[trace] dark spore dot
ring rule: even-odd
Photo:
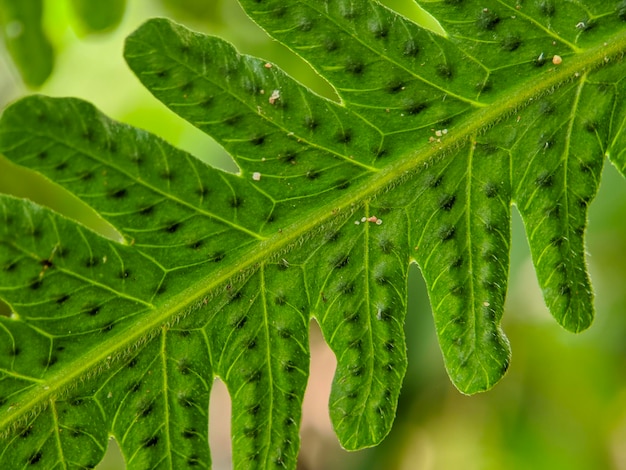
[[[358,391],[357,390],[353,390],[351,391],[350,391],[345,394],[346,398],[353,400],[357,398],[359,395]]]
[[[280,296],[276,296],[274,300],[275,304],[279,306],[282,306],[286,304],[286,299],[284,295],[278,295]]]
[[[284,152],[284,153],[279,155],[279,160],[292,165],[296,164],[297,157],[297,153],[293,150],[289,149]]]
[[[19,433],[19,435],[22,438],[27,438],[32,432],[32,426],[29,426],[25,428]]]
[[[399,92],[403,90],[405,86],[404,82],[398,79],[396,79],[391,81],[387,84],[386,88],[388,92],[394,94]]]
[[[92,177],[94,176],[92,171],[87,170],[82,172],[78,175],[81,181],[88,181],[94,178]]]
[[[363,373],[363,367],[359,365],[353,365],[349,367],[349,374],[355,377],[361,376]]]
[[[542,15],[550,17],[553,16],[555,12],[555,6],[553,1],[551,0],[545,0],[547,1],[542,1],[539,5],[539,9]]]
[[[518,49],[522,43],[522,41],[520,37],[516,35],[510,35],[503,38],[501,42],[501,49],[507,52],[512,52]]]
[[[132,383],[131,384],[127,390],[133,393],[134,393],[140,390],[141,386],[141,382],[137,381]]]
[[[291,338],[293,334],[290,329],[286,328],[279,328],[278,330],[278,334],[281,338],[286,339],[287,339]]]
[[[192,82],[194,81],[189,81],[180,87],[180,90],[184,93],[186,94],[191,92],[192,91],[193,91],[195,84]]]
[[[538,56],[537,55],[533,61],[534,66],[537,67],[542,67],[547,61],[547,59],[544,53],[542,51]]]
[[[450,211],[453,207],[456,201],[456,195],[452,194],[447,194],[449,195],[445,195],[440,199],[439,204],[439,208],[442,210],[446,211]]]
[[[126,269],[126,270],[121,271],[119,275],[120,279],[128,279],[131,275],[131,271]]]
[[[112,321],[107,323],[101,328],[101,332],[104,333],[110,332],[114,327],[114,322]]]
[[[388,153],[387,149],[382,147],[377,148],[373,149],[374,156],[378,159],[379,159],[386,156]]]
[[[420,113],[428,108],[428,104],[424,102],[410,102],[404,109],[405,113],[409,115],[414,116],[420,114]]]
[[[30,287],[33,290],[38,290],[42,285],[42,280],[38,278],[36,278],[31,282]]]
[[[494,12],[484,7],[481,11],[476,21],[477,28],[483,30],[487,31],[492,30],[499,24],[500,20],[499,16]]]
[[[590,133],[595,133],[598,127],[598,125],[597,121],[586,121],[584,125],[585,130]]]
[[[362,348],[362,340],[360,339],[356,339],[351,342],[348,344],[349,349],[357,350],[361,350]]]
[[[13,261],[8,263],[2,269],[6,272],[10,272],[14,271],[18,264],[17,261]]]
[[[547,100],[542,100],[539,106],[539,110],[540,114],[544,115],[548,115],[552,114],[555,110],[555,106],[554,105],[551,101]]]
[[[127,364],[127,367],[132,368],[133,368],[137,365],[138,361],[137,357],[133,357]]]
[[[385,342],[384,346],[387,351],[393,351],[395,348],[395,342],[392,340],[390,340]]]
[[[67,162],[62,162],[57,165],[56,165],[54,169],[58,171],[62,171],[66,169],[68,165]]]
[[[344,180],[339,180],[336,184],[336,189],[340,190],[344,190],[348,188],[350,185],[351,184],[349,180],[343,179]]]
[[[30,465],[34,465],[38,463],[42,458],[42,456],[43,456],[41,451],[37,451],[29,456],[27,460],[27,463]]]
[[[287,7],[283,5],[281,5],[271,10],[271,16],[276,19],[278,19],[282,18],[286,15],[287,11]]]
[[[70,406],[76,407],[77,406],[82,406],[80,405],[84,404],[84,400],[82,398],[76,397],[71,398],[69,401]]]
[[[56,356],[50,356],[43,361],[42,365],[45,367],[50,367],[57,363],[58,359]]]
[[[344,295],[349,295],[354,293],[355,287],[353,282],[348,282],[341,284],[339,287],[339,291]]]
[[[9,351],[9,355],[14,357],[19,355],[21,351],[20,348],[14,345],[13,345]]]
[[[232,326],[237,329],[241,329],[246,325],[247,321],[247,317],[245,315],[238,318],[233,322]]]
[[[200,459],[197,455],[193,454],[187,458],[186,461],[187,465],[191,467],[198,466],[200,463]]]
[[[178,371],[181,375],[186,375],[189,373],[190,369],[190,365],[188,360],[184,359],[183,359],[178,362],[178,363],[177,367]]]
[[[0,397],[0,407],[7,403],[7,401],[8,401],[6,397]]]
[[[126,197],[127,195],[127,189],[123,188],[115,190],[114,190],[109,193],[109,197],[115,199],[121,199]]]
[[[551,238],[550,243],[552,246],[557,247],[561,246],[563,244],[564,240],[565,239],[561,236],[555,236]]]
[[[256,136],[251,138],[250,141],[253,145],[258,146],[262,145],[265,141],[266,137],[265,135],[258,135]]]
[[[58,304],[62,304],[69,300],[70,296],[69,294],[65,294],[57,298],[56,303]]]
[[[196,194],[200,197],[204,197],[208,195],[209,194],[209,190],[206,187],[202,186],[196,190]]]
[[[571,289],[569,285],[565,284],[561,284],[559,287],[559,295],[561,296],[565,296],[569,297],[571,294]]]
[[[347,129],[340,132],[336,135],[336,139],[338,143],[347,144],[351,141],[353,137],[352,134],[351,130]]]
[[[310,115],[309,115],[305,117],[304,122],[304,126],[312,131],[313,131],[317,128],[319,124],[318,123],[314,117]]]
[[[442,242],[448,241],[454,237],[456,230],[454,226],[446,225],[439,229],[438,234],[439,237]]]
[[[234,303],[240,300],[243,296],[242,292],[240,291],[238,291],[231,294],[228,299],[228,303]]]
[[[298,29],[303,32],[307,32],[311,30],[313,26],[314,23],[312,19],[307,17],[302,17],[304,18],[301,18],[298,25]]]
[[[427,179],[427,183],[428,187],[432,188],[436,188],[440,186],[443,180],[442,176],[429,175]]]
[[[363,73],[365,67],[363,63],[361,61],[357,60],[351,60],[346,63],[345,67],[345,71],[352,74],[357,75],[359,75]]]
[[[158,444],[159,438],[158,436],[152,436],[143,440],[142,445],[144,448],[148,448],[156,446]]]
[[[348,265],[349,261],[349,256],[347,255],[343,255],[336,259],[331,263],[334,268],[337,269],[341,269]]]
[[[200,239],[201,240],[197,240],[189,245],[189,248],[196,250],[200,249],[204,244],[204,240]]]
[[[358,312],[344,312],[344,317],[347,322],[351,323],[355,323],[359,321],[360,317],[360,316]]]
[[[169,233],[175,233],[179,228],[181,224],[177,222],[173,222],[175,223],[172,223],[165,228],[165,231]]]
[[[314,180],[318,178],[320,175],[320,173],[316,170],[308,170],[306,174],[306,178],[310,180]]]
[[[419,52],[419,47],[415,41],[411,39],[406,41],[405,41],[403,49],[403,55],[409,57],[415,57]]]
[[[190,408],[194,406],[195,402],[194,398],[188,395],[184,394],[179,394],[178,399],[178,404],[185,408]]]
[[[257,370],[252,372],[248,375],[246,379],[247,383],[258,383],[260,380],[261,382],[262,374],[261,370]]]
[[[393,362],[389,362],[383,366],[383,370],[387,372],[393,372],[393,371],[395,368],[395,363]]]
[[[441,78],[448,79],[452,78],[453,73],[452,68],[449,64],[443,63],[436,65],[436,72]]]
[[[160,284],[156,290],[156,293],[157,295],[161,295],[166,292],[167,288],[165,284]]]
[[[112,141],[108,143],[108,150],[109,152],[114,154],[117,153],[118,149],[117,143]]]
[[[182,434],[183,438],[188,439],[189,439],[193,438],[197,436],[197,432],[195,428],[187,428],[183,430]]]
[[[552,186],[553,182],[553,178],[551,174],[547,172],[543,172],[535,179],[535,183],[538,187],[542,188],[546,188]]]
[[[260,404],[256,404],[249,406],[246,410],[248,414],[252,416],[256,416],[259,412],[261,408]]]
[[[101,307],[99,306],[94,306],[87,308],[86,313],[90,316],[96,316],[100,311]]]
[[[241,120],[242,116],[238,114],[234,114],[236,115],[232,115],[225,119],[223,121],[224,124],[230,127],[233,127],[239,124]]]
[[[256,348],[257,344],[257,342],[255,338],[251,339],[247,342],[246,346],[248,350],[252,350]]]
[[[160,175],[162,179],[170,181],[174,179],[174,173],[170,170],[169,169],[164,171]]]
[[[482,190],[487,198],[492,198],[497,196],[498,194],[498,185],[492,182],[487,182]]]
[[[379,274],[375,276],[375,280],[377,284],[382,285],[386,284],[388,281],[387,277],[382,274]]]
[[[463,259],[462,257],[458,257],[450,263],[450,268],[455,269],[456,269],[460,268],[463,264]]]
[[[243,201],[240,197],[234,196],[229,200],[229,205],[233,208],[238,208],[242,205]]]
[[[169,75],[169,71],[167,70],[161,70],[157,72],[156,73],[157,77],[163,79],[167,78]]]
[[[295,371],[296,369],[296,367],[292,360],[287,360],[283,365],[283,370],[288,373],[291,373]]]
[[[38,159],[43,160],[45,160],[48,156],[48,152],[46,151],[42,151],[37,154]]]
[[[214,262],[218,262],[222,261],[225,257],[225,253],[221,251],[218,251],[214,253],[209,257],[209,260]]]
[[[336,51],[339,47],[339,43],[336,39],[330,38],[329,38],[324,41],[324,48],[326,52],[332,52]]]
[[[369,25],[369,29],[370,31],[376,39],[383,39],[388,36],[389,30],[387,26],[377,21],[372,21]]]
[[[620,20],[625,21],[626,21],[626,0],[623,1],[617,5],[616,10],[617,15]]]
[[[590,200],[590,198],[588,197],[583,197],[578,200],[578,204],[580,208],[584,209],[588,207]]]

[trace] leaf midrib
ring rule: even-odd
[[[42,384],[31,388],[21,399],[19,403],[9,408],[0,419],[0,429],[5,430],[20,419],[25,419],[29,413],[40,411],[47,402],[60,395],[82,378],[109,368],[143,343],[165,325],[202,307],[204,300],[221,285],[245,272],[254,271],[263,263],[276,258],[296,247],[310,233],[318,234],[341,223],[366,201],[389,188],[401,183],[420,170],[424,163],[439,155],[447,156],[464,145],[472,135],[480,133],[501,120],[527,106],[536,98],[553,91],[565,83],[583,78],[584,74],[611,63],[626,51],[626,31],[611,37],[611,41],[589,49],[558,66],[552,67],[538,76],[531,77],[498,101],[473,113],[456,128],[451,128],[444,141],[407,153],[406,158],[397,161],[365,179],[348,193],[321,207],[294,224],[261,241],[247,253],[241,254],[240,263],[222,267],[208,279],[204,279],[174,296],[154,311],[153,317],[143,319],[104,341],[101,346],[94,349],[91,359],[77,358]]]

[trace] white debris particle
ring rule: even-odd
[[[585,22],[582,21],[576,24],[576,26],[577,29],[583,29],[583,31],[586,27],[586,26]]]
[[[380,307],[378,307],[376,316],[377,320],[381,320],[382,318],[382,308]]]
[[[359,220],[355,220],[354,223],[356,225],[360,225],[361,222]]]
[[[271,105],[275,104],[275,103],[279,98],[280,100],[280,90],[276,89],[274,90],[273,90],[271,95],[268,100]]]
[[[361,220],[361,222],[366,222],[367,220],[367,218],[366,217],[362,217]]]
[[[436,129],[435,134],[437,137],[441,137],[443,134],[441,130],[437,130]]]
[[[483,304],[485,307],[489,307],[490,305],[490,303],[486,301],[484,302],[483,303]]]
[[[558,65],[562,63],[562,57],[558,55],[554,55],[552,59],[552,61],[554,65]]]
[[[259,172],[254,172],[252,176],[252,179],[255,181],[260,181],[261,179],[261,173]]]
[[[382,219],[377,219],[375,223],[378,225],[381,225],[383,223]]]

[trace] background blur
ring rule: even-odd
[[[514,213],[512,261],[507,310],[502,324],[514,350],[509,374],[490,392],[472,397],[463,396],[449,383],[437,344],[429,305],[419,270],[413,267],[410,279],[410,308],[407,319],[409,366],[394,428],[384,443],[376,448],[349,454],[340,448],[331,430],[326,408],[335,360],[312,325],[312,371],[305,403],[302,431],[301,468],[309,470],[334,469],[574,469],[626,469],[626,230],[626,184],[616,170],[607,163],[599,195],[591,207],[588,240],[589,264],[596,292],[597,319],[591,329],[577,336],[566,332],[554,322],[545,308],[538,288],[519,216]],[[232,160],[211,139],[176,117],[141,87],[122,59],[123,39],[148,17],[167,16],[196,29],[234,41],[239,50],[275,62],[316,91],[332,98],[332,89],[289,51],[271,40],[243,14],[236,0],[131,0],[119,29],[104,35],[78,37],[71,26],[75,22],[66,0],[45,1],[45,26],[58,55],[53,75],[39,92],[56,96],[76,96],[89,100],[113,118],[147,129],[214,165],[234,171]],[[84,207],[52,185],[7,163],[0,155],[0,191],[34,199],[109,235],[105,224]],[[224,387],[218,382],[212,395],[210,432],[215,470],[230,468],[228,397]],[[0,43],[0,111],[12,101],[32,91],[25,88]],[[106,460],[98,468],[102,470],[124,469],[123,459],[112,440]],[[419,12],[411,0],[388,0],[383,2],[416,19]],[[8,310],[0,304],[0,315]]]

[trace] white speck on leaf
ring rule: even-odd
[[[274,90],[273,90],[271,95],[268,100],[271,105],[275,104],[275,103],[279,98],[280,100],[280,90],[276,89]]]
[[[259,172],[254,172],[252,176],[252,179],[255,181],[260,181],[261,179],[261,173]]]

